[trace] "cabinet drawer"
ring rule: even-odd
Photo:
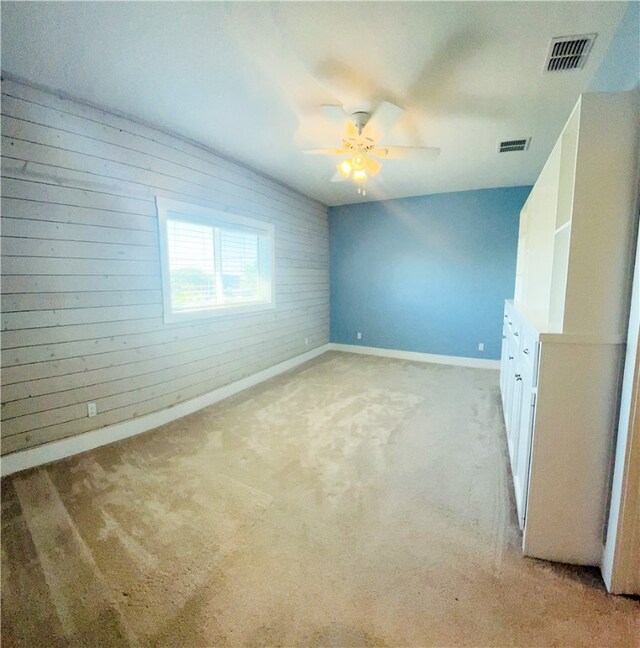
[[[504,330],[508,340],[509,338],[517,346],[519,346],[520,337],[521,321],[518,315],[511,304],[507,304],[505,308],[504,321]]]
[[[507,339],[510,339],[514,349],[514,351],[518,352],[520,347],[521,333],[521,323],[519,319],[515,318],[508,320],[506,325],[507,335]]]
[[[503,330],[506,334],[511,330],[512,326],[509,326],[509,322],[512,322],[513,318],[513,306],[506,302],[505,306],[503,320]]]
[[[532,387],[537,388],[538,382],[539,360],[539,355],[540,345],[538,332],[526,322],[523,326],[521,334],[521,344],[519,352],[519,357],[526,360],[523,361],[531,367],[532,381]]]
[[[535,364],[538,337],[537,332],[525,324],[523,324],[520,329],[519,333],[520,343],[519,347],[521,355],[529,362],[533,365]]]

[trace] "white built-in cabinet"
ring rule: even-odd
[[[638,187],[638,92],[582,94],[521,212],[514,300],[505,304],[500,384],[518,516],[523,533],[523,548],[525,555],[578,564],[598,564],[601,557],[616,420],[620,377],[627,321],[633,250],[637,223],[636,203]]]

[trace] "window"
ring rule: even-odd
[[[199,206],[162,198],[156,198],[159,224],[165,322],[171,322],[274,307],[273,275],[274,243],[274,228],[271,224]]]

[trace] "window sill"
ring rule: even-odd
[[[275,309],[275,301],[270,302],[260,302],[246,303],[234,305],[228,305],[183,311],[172,312],[164,314],[164,323],[169,324],[209,319],[262,312]]]

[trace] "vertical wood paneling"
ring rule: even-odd
[[[135,122],[11,81],[4,81],[2,111],[2,454],[16,451],[151,413],[205,393],[328,342],[328,227],[325,207],[249,169],[218,156],[197,145]],[[273,223],[276,231],[276,310],[168,325],[163,323],[155,195],[200,203]],[[90,419],[86,415],[86,402],[97,402],[98,416]]]

